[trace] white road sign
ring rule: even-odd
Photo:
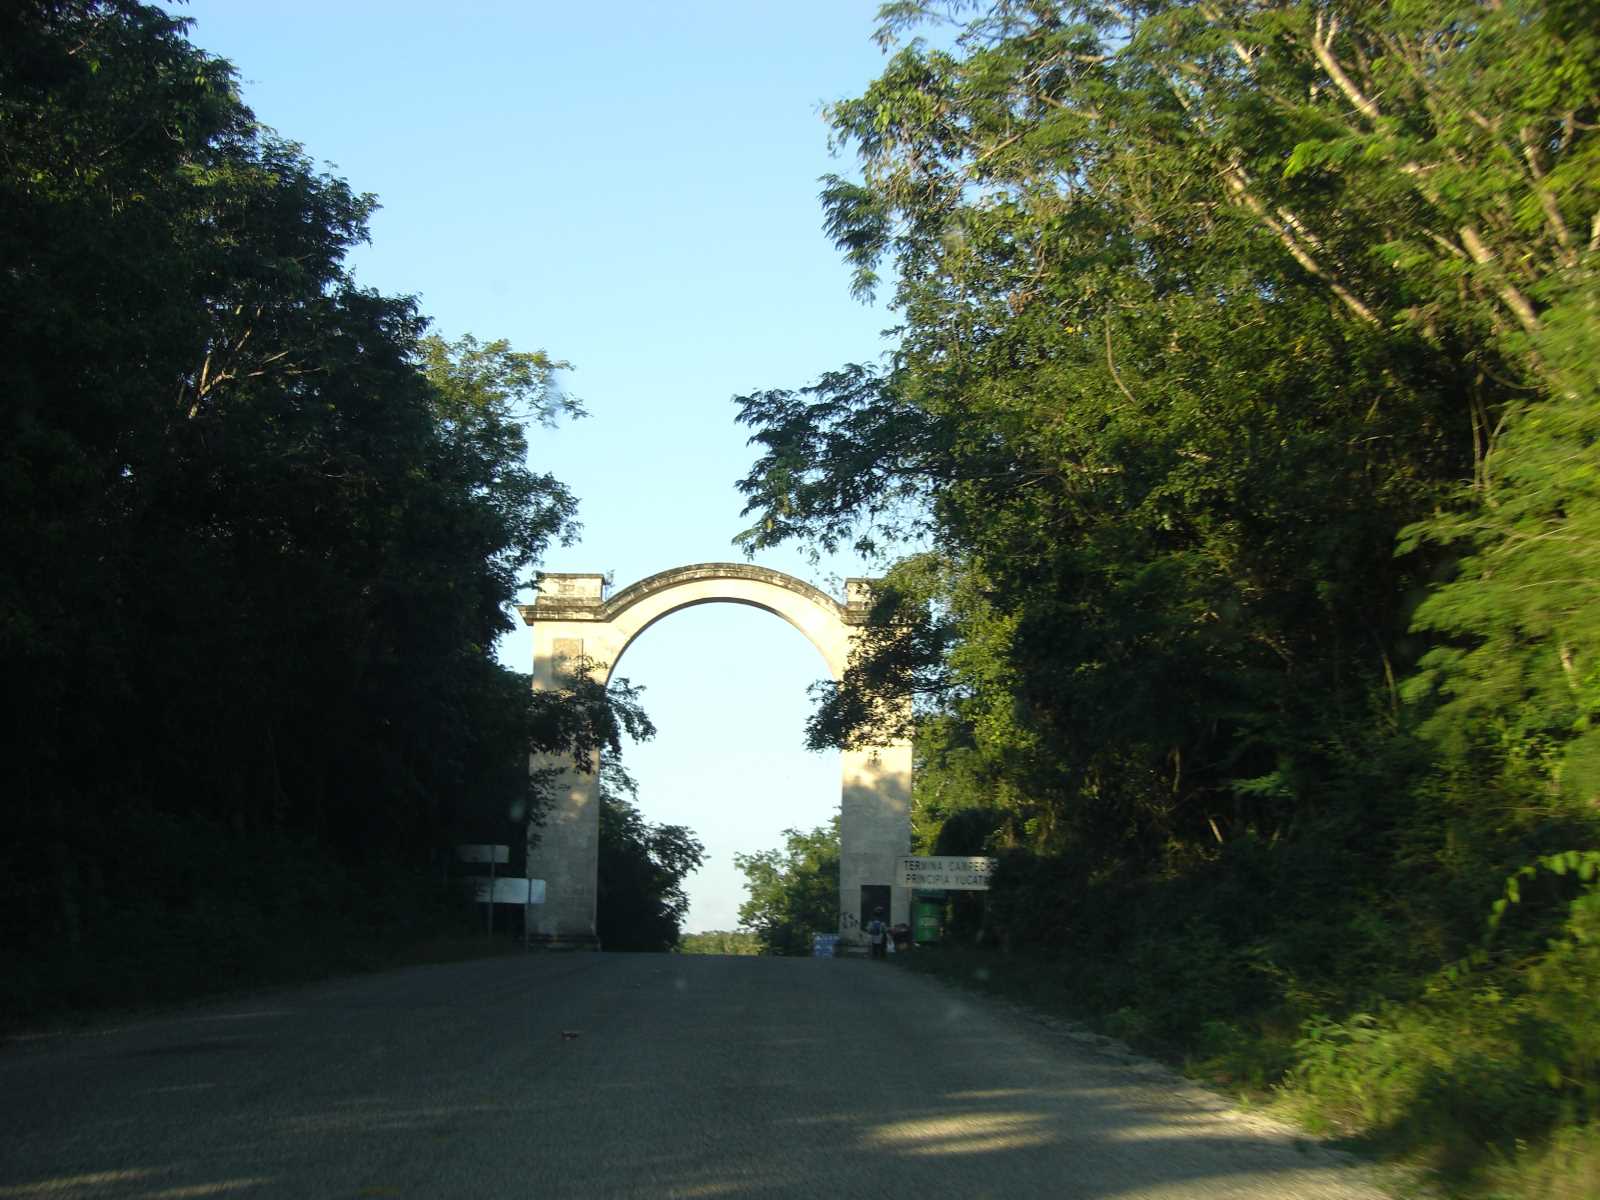
[[[509,861],[509,847],[505,845],[458,845],[456,851],[458,860],[467,863],[487,863],[504,864]]]
[[[545,902],[545,881],[515,877],[490,879],[486,877],[462,881],[475,902],[489,903],[492,883],[492,896],[496,903],[511,904],[541,904]]]
[[[988,890],[996,862],[993,857],[970,857],[939,856],[935,857],[902,857],[897,860],[896,883],[901,887],[958,890]]]

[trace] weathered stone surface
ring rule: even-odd
[[[586,660],[596,681],[606,684],[629,643],[652,624],[683,608],[705,603],[740,603],[768,611],[793,625],[818,649],[833,680],[841,679],[870,603],[870,580],[848,580],[846,604],[805,582],[775,570],[741,563],[702,563],[652,575],[606,599],[603,576],[596,574],[544,574],[534,603],[518,607],[534,635],[533,687],[537,690],[560,689],[576,663]],[[908,852],[912,759],[909,741],[871,749],[846,751],[841,754],[841,935],[854,942],[863,939],[859,918],[862,886],[892,885],[895,858]],[[590,774],[561,768],[557,796],[530,857],[530,875],[547,880],[546,904],[535,908],[534,937],[552,945],[595,945],[596,868],[598,848],[597,759]],[[909,893],[891,887],[891,923],[909,920]],[[534,760],[531,770],[563,767],[559,760]]]

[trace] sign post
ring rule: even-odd
[[[486,920],[487,932],[492,937],[494,910],[493,894],[496,864],[509,862],[509,847],[505,845],[475,845],[457,845],[456,852],[458,860],[465,863],[487,863],[489,867],[489,883],[490,899],[487,906]]]
[[[478,877],[462,880],[468,893],[475,902],[526,905],[544,903],[545,881],[528,879],[520,877],[498,877],[493,879]]]
[[[516,877],[478,877],[462,880],[468,893],[475,902],[486,904],[492,912],[495,904],[517,904],[524,908],[524,948],[529,948],[531,931],[531,907],[545,902],[546,884],[545,880]]]
[[[505,845],[457,845],[456,850],[457,860],[464,863],[509,863],[509,847]]]

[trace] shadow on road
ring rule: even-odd
[[[386,1196],[543,1197],[906,1196],[1357,1200],[1377,1196],[1354,1169],[1272,1124],[1245,1118],[1165,1073],[1098,1056],[906,974],[870,963],[587,955],[420,968],[277,996],[273,1007],[216,1012],[10,1047],[0,1055],[0,1197]]]

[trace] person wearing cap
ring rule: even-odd
[[[885,910],[881,907],[874,909],[873,919],[867,925],[870,958],[886,958],[887,927],[883,919]]]

